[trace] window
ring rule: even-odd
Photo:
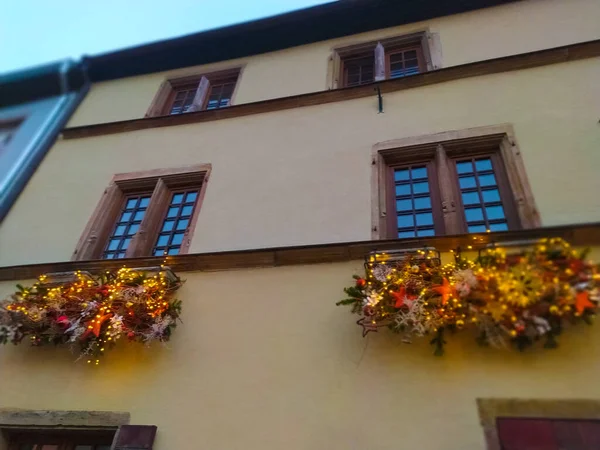
[[[374,147],[373,174],[373,196],[380,199],[373,209],[373,238],[415,238],[441,235],[501,231],[540,226],[539,218],[527,180],[522,162],[509,126],[499,126],[444,133],[430,136],[403,139],[378,144]]]
[[[585,450],[596,450],[600,448],[600,420],[579,420],[573,419],[569,420],[528,418],[497,418],[497,425],[498,435],[502,450],[560,450],[564,449]]]
[[[240,68],[224,71],[169,80],[165,81],[161,86],[150,107],[146,116],[150,117],[164,115],[175,115],[190,112],[223,108],[231,105],[240,72]]]
[[[600,448],[600,403],[593,399],[545,399],[487,398],[477,400],[480,420],[484,433],[488,450],[561,450],[565,449],[590,450]]]
[[[202,165],[193,167],[116,175],[104,194],[81,237],[72,259],[118,259],[128,257],[174,255],[188,251],[210,170],[210,165]]]
[[[400,78],[417,74],[440,67],[439,35],[426,32],[422,32],[409,35],[384,39],[380,41],[365,43],[346,47],[335,50],[332,60],[333,72],[340,74],[335,76],[329,88],[356,86],[386,79]]]
[[[115,431],[90,431],[52,432],[36,430],[32,430],[27,432],[21,432],[11,433],[8,440],[9,442],[8,450],[110,450]]]

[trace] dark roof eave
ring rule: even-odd
[[[87,58],[90,64],[89,72],[91,81],[95,82],[121,78],[234,59],[288,48],[340,37],[429,19],[513,2],[519,0],[368,0],[350,1],[346,0],[321,5],[263,19],[225,27]]]

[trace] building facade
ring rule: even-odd
[[[594,0],[473,1],[444,7],[420,1],[402,11],[397,2],[360,0],[333,3],[259,21],[88,59],[92,88],[0,226],[0,293],[5,296],[43,274],[81,270],[94,274],[121,268],[168,265],[186,281],[176,294],[183,303],[182,323],[166,347],[119,344],[99,367],[71,363],[74,356],[61,347],[0,347],[0,424],[8,450],[31,434],[71,430],[66,444],[40,440],[38,450],[72,448],[81,433],[97,433],[97,449],[108,447],[115,430],[122,425],[155,425],[156,429],[140,428],[138,448],[239,448],[473,449],[526,448],[501,446],[496,418],[600,419],[600,391],[594,382],[600,350],[597,327],[570,329],[556,350],[531,349],[523,353],[478,347],[470,337],[451,339],[445,357],[432,357],[426,337],[407,347],[397,335],[383,331],[363,337],[351,316],[335,305],[354,274],[363,274],[363,258],[370,250],[436,247],[446,263],[457,246],[474,251],[494,242],[563,237],[577,247],[590,247],[598,260],[600,201],[598,197],[600,68],[600,4]]]

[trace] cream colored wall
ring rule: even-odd
[[[377,142],[450,130],[507,123],[512,123],[544,226],[600,221],[600,197],[597,171],[600,166],[598,115],[600,57],[581,61],[443,83],[384,95],[385,114],[377,114],[377,98],[373,97],[197,124],[153,129],[88,138],[60,141],[49,153],[0,228],[0,266],[68,260],[103,191],[115,173],[211,163],[213,168],[190,250],[200,252],[364,240],[371,239],[370,205],[371,147]]]
[[[94,84],[88,96],[70,121],[69,126],[74,126],[139,118],[143,117],[163,80],[193,73],[200,73],[245,65],[234,102],[238,104],[318,91],[327,89],[327,65],[333,49],[341,46],[419,31],[426,29],[439,34],[443,53],[442,62],[445,67],[592,40],[600,39],[600,2],[596,0],[525,0],[519,2],[387,29],[332,40],[237,60],[167,72],[158,73],[102,83]]]
[[[362,271],[361,261],[349,263],[207,273],[183,273],[187,280],[179,295],[184,304],[182,321],[167,348],[156,346],[146,349],[132,343],[109,353],[97,368],[73,362],[74,356],[65,348],[33,348],[26,345],[0,347],[0,406],[30,409],[109,410],[130,411],[132,424],[151,424],[159,426],[155,450],[208,448],[216,450],[396,449],[451,450],[484,449],[484,444],[475,404],[476,397],[559,398],[600,398],[600,385],[595,381],[600,370],[600,326],[571,328],[561,336],[558,350],[537,349],[523,353],[478,347],[472,335],[448,338],[447,356],[435,358],[426,338],[406,346],[398,336],[383,330],[364,339],[348,309],[333,304],[343,296],[342,288],[352,282],[351,275]],[[12,283],[0,284],[0,298],[12,290]]]

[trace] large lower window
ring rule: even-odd
[[[116,175],[113,181],[106,190],[87,226],[74,253],[74,259],[116,259],[128,257],[174,255],[188,251],[199,210],[199,204],[203,196],[210,164],[192,168],[159,170],[147,172]]]
[[[502,127],[486,127],[462,132],[441,133],[430,137],[407,138],[376,145],[374,159],[374,188],[380,200],[374,207],[373,235],[377,238],[413,238],[434,236],[438,235],[504,231],[539,226],[539,219],[520,158],[520,152],[515,151],[514,138]]]
[[[8,450],[110,450],[114,435],[114,431],[80,431],[50,432],[31,431],[23,432],[11,433],[9,437],[9,445]]]

